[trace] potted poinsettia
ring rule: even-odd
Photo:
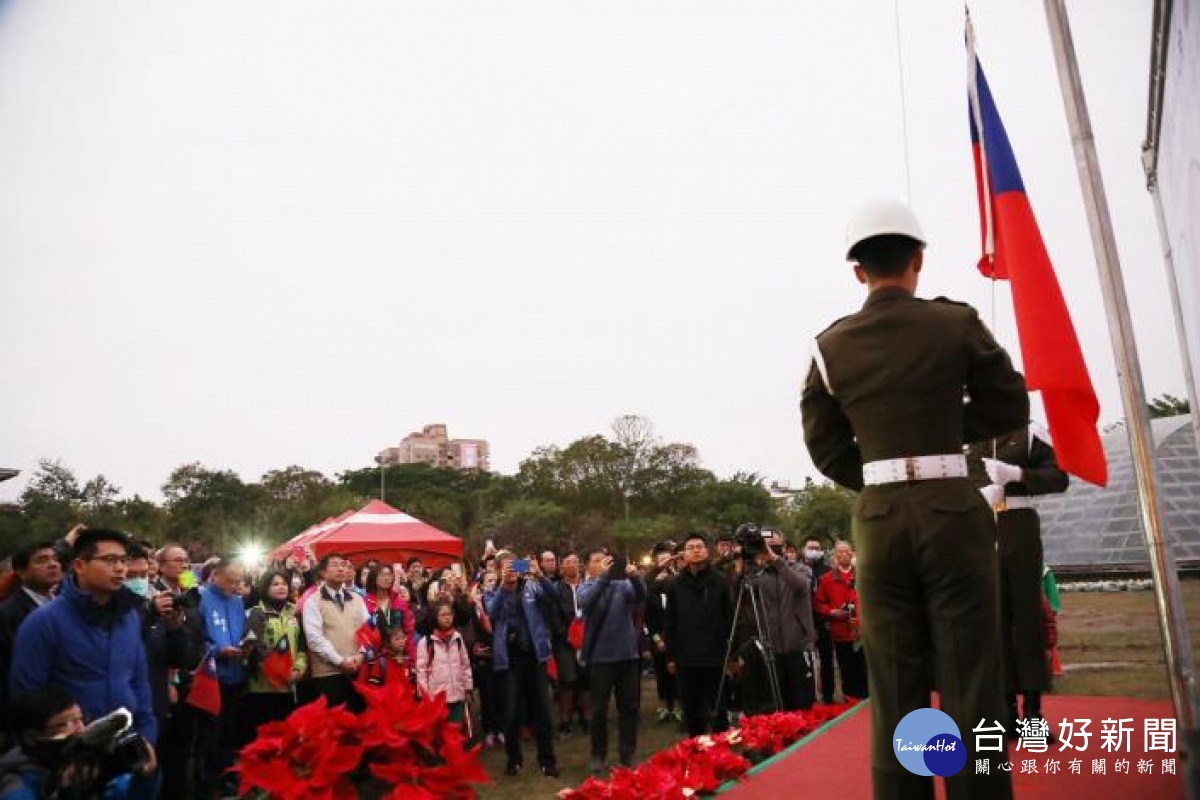
[[[432,800],[442,798],[469,800],[477,795],[473,786],[490,780],[479,761],[479,747],[468,748],[459,724],[450,722],[444,698],[416,699],[402,681],[378,687],[360,686],[367,708],[357,715],[340,706],[329,707],[323,698],[296,710],[285,720],[260,726],[256,740],[243,749],[234,770],[240,777],[239,792],[247,798],[278,800]]]

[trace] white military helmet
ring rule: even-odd
[[[850,252],[859,243],[869,238],[886,234],[901,235],[914,239],[924,246],[926,241],[920,225],[913,211],[906,205],[897,201],[881,200],[868,203],[859,208],[851,217],[846,227],[846,260],[853,261]]]

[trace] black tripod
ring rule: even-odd
[[[760,583],[764,570],[748,559],[743,561],[743,571],[723,663],[727,666],[732,655],[743,601],[748,595],[756,634],[747,642],[757,649],[763,661],[775,712],[784,708],[775,658],[775,653],[766,619],[766,611],[762,600]],[[717,692],[713,718],[718,718],[724,709],[724,693],[728,672],[723,669]]]

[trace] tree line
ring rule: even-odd
[[[829,540],[848,535],[852,493],[810,481],[782,501],[773,497],[758,474],[744,471],[723,479],[701,466],[698,450],[691,444],[661,441],[646,418],[630,415],[617,419],[609,432],[582,437],[564,446],[539,447],[524,460],[514,475],[438,468],[423,464],[361,467],[330,476],[296,465],[268,471],[257,481],[246,482],[236,472],[192,462],[174,468],[161,488],[162,502],[124,495],[104,474],[82,481],[68,465],[43,459],[16,504],[0,507],[0,556],[28,541],[59,537],[77,522],[121,528],[153,543],[182,541],[198,559],[213,553],[233,553],[251,541],[270,548],[315,523],[379,497],[382,483],[384,501],[445,531],[466,539],[467,552],[479,552],[486,537],[522,550],[548,547],[577,549],[592,543],[611,542],[636,554],[653,542],[695,530],[716,533],[748,521],[773,525],[793,539],[812,533]]]

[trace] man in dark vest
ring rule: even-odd
[[[1000,721],[1004,711],[1000,650],[997,533],[994,516],[969,478],[962,445],[1016,430],[1028,420],[1029,404],[1023,379],[970,306],[942,299],[928,301],[914,297],[923,263],[924,236],[912,211],[898,203],[874,203],[858,211],[847,227],[847,257],[869,294],[862,310],[838,321],[817,337],[801,400],[805,440],[814,463],[825,476],[860,493],[852,516],[852,537],[859,554],[857,589],[861,602],[861,632],[867,659],[872,720],[872,770],[875,799],[933,800],[933,779],[907,771],[894,754],[893,738],[899,721],[912,710],[930,706],[930,673],[925,664],[932,653],[939,679],[940,706],[955,722],[966,747],[966,767],[945,781],[949,800],[1012,797],[1011,776],[1000,768],[1007,754],[990,751],[990,740],[972,733],[981,720]]]
[[[1046,433],[1028,426],[1005,436],[972,445],[967,452],[970,469],[986,500],[996,511],[999,536],[1001,619],[1008,716],[1005,722],[1011,736],[1017,731],[1016,720],[1042,719],[1041,698],[1049,683],[1042,601],[1043,552],[1039,516],[1029,500],[1033,496],[1064,492],[1070,479],[1059,467]],[[1024,709],[1018,714],[1017,694],[1024,695]]]

